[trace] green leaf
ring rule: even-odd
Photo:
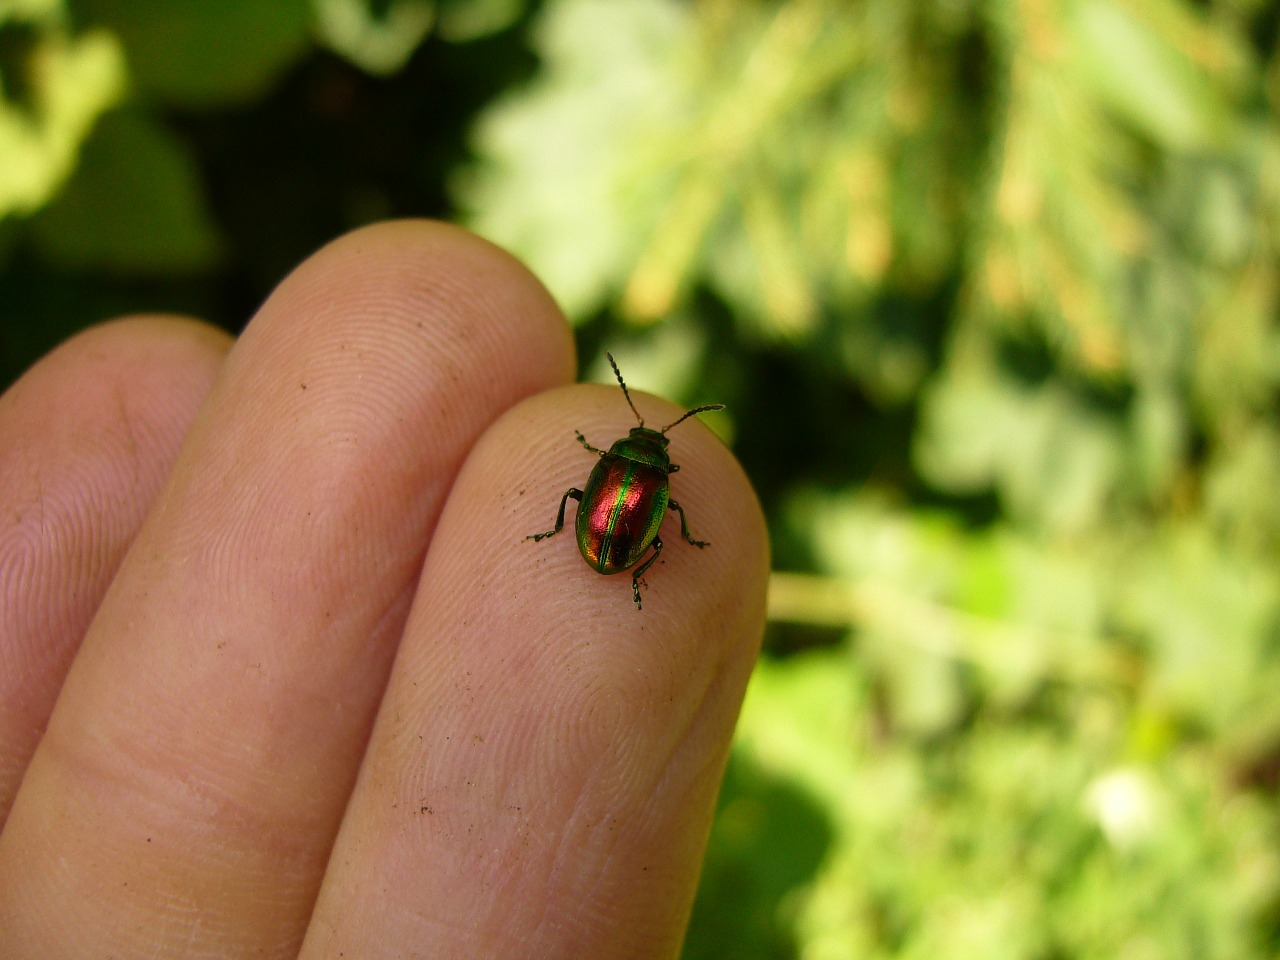
[[[1087,0],[1074,6],[1075,49],[1080,59],[1075,67],[1081,77],[1092,84],[1101,98],[1115,113],[1164,147],[1183,150],[1212,145],[1224,133],[1222,120],[1227,114],[1207,73],[1196,69],[1192,61],[1114,0]]]
[[[307,47],[310,35],[308,0],[99,0],[75,0],[74,7],[81,20],[114,30],[125,46],[134,82],[142,95],[185,106],[207,106],[243,102],[261,96]]]
[[[1037,388],[1025,387],[994,370],[957,365],[957,372],[939,382],[926,396],[924,424],[917,439],[916,458],[923,473],[941,489],[970,492],[994,485],[1013,516],[1056,533],[1084,530],[1106,518],[1105,505],[1120,484],[1125,453],[1120,424],[1094,410],[1056,382]]]
[[[6,90],[0,89],[0,215],[30,213],[48,200],[74,168],[79,148],[101,113],[118,100],[124,91],[124,58],[115,38],[101,30],[70,37],[50,25],[34,25],[34,43],[23,63],[13,65],[23,72],[29,106],[15,101]]]
[[[438,4],[438,33],[447,41],[458,43],[476,40],[511,27],[523,13],[526,7],[526,0],[441,0]]]
[[[168,131],[141,113],[123,110],[106,115],[86,144],[81,165],[63,193],[30,221],[34,240],[42,256],[61,267],[78,270],[100,270],[124,273],[167,273],[207,269],[217,260],[220,244],[216,228],[207,208],[192,155]]]
[[[1147,651],[1145,693],[1155,705],[1174,710],[1184,722],[1214,731],[1223,742],[1263,739],[1260,734],[1274,735],[1276,716],[1274,691],[1280,683],[1280,667],[1274,656],[1275,627],[1280,606],[1280,584],[1271,562],[1255,562],[1218,542],[1205,524],[1168,522],[1151,543],[1126,566],[1126,577],[1118,582],[1118,617],[1130,633],[1144,638]]]
[[[313,0],[317,34],[330,48],[370,73],[388,75],[400,69],[429,32],[436,18],[436,4],[431,0],[394,0],[377,13],[371,10],[368,0]]]
[[[684,960],[718,960],[729,955],[737,960],[770,960],[795,954],[794,937],[790,935],[787,905],[813,877],[830,842],[832,832],[823,807],[793,779],[764,772],[743,749],[735,750],[731,755],[682,956]]]
[[[659,130],[653,123],[680,112],[681,84],[693,17],[687,7],[666,0],[569,0],[548,5],[536,29],[536,47],[548,65],[536,83],[487,110],[476,131],[477,148],[484,160],[454,184],[471,227],[520,256],[547,285],[571,318],[581,318],[600,306],[634,261],[642,238],[665,211],[670,185],[661,178],[646,180],[636,176],[638,160],[651,157]]]

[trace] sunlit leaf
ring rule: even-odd
[[[542,83],[492,108],[477,131],[478,147],[490,160],[460,183],[475,229],[519,253],[550,288],[570,316],[581,316],[598,306],[617,284],[637,251],[636,222],[649,226],[662,215],[667,185],[656,184],[632,196],[623,189],[622,179],[651,148],[652,119],[680,109],[681,60],[689,38],[689,13],[671,2],[570,0],[550,6],[537,31],[538,43],[550,66]]]
[[[25,105],[4,95],[7,91],[0,90],[0,217],[12,213],[30,213],[48,200],[73,169],[81,144],[100,114],[123,95],[125,67],[119,46],[110,34],[98,30],[71,37],[53,24],[39,30],[24,62],[15,66],[26,71],[30,103]],[[0,30],[5,26],[0,16]]]
[[[390,74],[401,68],[435,23],[438,8],[434,0],[395,0],[376,13],[371,8],[369,0],[311,0],[319,38],[332,49],[371,73]]]
[[[444,39],[454,42],[466,42],[509,28],[524,11],[526,0],[438,0],[439,32]]]
[[[1170,47],[1145,27],[1121,4],[1110,0],[1086,0],[1077,4],[1072,21],[1081,62],[1078,68],[1081,77],[1092,83],[1112,110],[1164,146],[1180,149],[1207,146],[1222,134],[1224,111],[1214,98],[1214,90],[1197,75],[1195,65],[1180,51]]]

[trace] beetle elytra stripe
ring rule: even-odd
[[[625,472],[617,491],[609,519],[608,526],[602,539],[599,561],[599,569],[603,571],[610,558],[614,539],[615,529],[619,518],[628,501],[628,497],[634,484],[635,470],[634,464],[628,461]]]

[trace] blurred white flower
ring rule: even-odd
[[[1157,824],[1158,788],[1148,773],[1138,768],[1129,767],[1115,769],[1094,779],[1085,790],[1083,804],[1086,811],[1097,823],[1114,848],[1128,850],[1142,844],[1154,834]]]

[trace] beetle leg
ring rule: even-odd
[[[563,527],[566,503],[571,497],[581,503],[583,492],[576,488],[571,488],[564,495],[559,506],[554,529],[546,532],[530,535],[524,539],[538,541],[560,532]]]
[[[633,571],[633,597],[638,609],[641,609],[641,598],[639,586],[639,579],[643,574],[657,559],[663,547],[663,545],[660,537],[655,537],[652,544],[654,549],[652,555],[641,565]]]
[[[603,456],[606,452],[605,450],[592,446],[580,432],[575,429],[575,434],[579,442],[589,451],[595,453],[600,456]]]
[[[674,500],[670,500],[668,504],[668,509],[674,510],[679,513],[681,522],[681,531],[682,535],[686,541],[695,546],[701,548],[708,546],[709,542],[695,540],[691,535],[688,528],[687,521],[684,511],[681,505]]]
[[[667,472],[669,474],[677,472],[680,470],[680,466],[676,464],[671,464]]]

